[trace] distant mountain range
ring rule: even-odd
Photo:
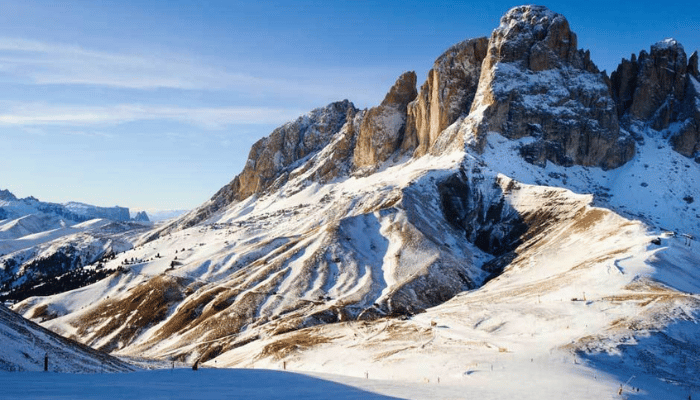
[[[0,190],[0,298],[20,299],[32,294],[49,294],[83,285],[105,276],[106,272],[82,268],[131,247],[132,236],[151,227],[148,216],[145,212],[138,213],[134,219],[130,218],[129,209],[124,207],[102,207],[76,202],[62,204],[43,202],[33,197],[19,199],[8,190]],[[63,277],[59,285],[58,278]]]
[[[61,219],[70,224],[79,223],[98,218],[107,219],[114,221],[128,221],[131,219],[129,209],[125,207],[100,207],[78,202],[70,202],[63,204],[43,202],[32,196],[20,199],[8,190],[0,190],[0,220],[11,220],[30,215],[55,217]],[[146,221],[148,217],[144,212]]]

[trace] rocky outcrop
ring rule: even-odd
[[[343,100],[314,110],[308,114],[299,118],[276,129],[268,136],[255,143],[252,147],[243,171],[229,184],[232,198],[239,201],[251,195],[260,193],[266,189],[278,178],[298,165],[297,162],[318,151],[328,144],[330,139],[345,123],[349,108],[354,110],[354,105],[347,100]]]
[[[402,74],[387,94],[381,104],[368,110],[361,123],[354,152],[354,163],[357,168],[375,165],[388,159],[399,147],[404,134],[406,125],[407,105],[417,97],[415,72],[411,71]]]
[[[147,213],[144,211],[139,211],[141,212],[137,212],[133,219],[134,221],[145,222],[150,222],[150,220]]]
[[[18,200],[15,195],[8,190],[6,189],[4,190],[0,190],[0,201],[16,201]]]
[[[672,39],[667,39],[651,46],[650,52],[641,51],[638,57],[632,55],[631,60],[623,60],[611,77],[611,85],[613,93],[623,125],[631,129],[635,124],[648,126],[657,131],[666,130],[674,149],[685,156],[694,156],[700,149],[700,122],[698,73],[698,57],[696,52],[687,60],[683,45]]]
[[[484,66],[485,70],[491,69],[498,63],[515,63],[534,72],[569,67],[594,73],[599,72],[597,68],[590,60],[590,53],[577,49],[577,35],[570,30],[568,22],[565,17],[542,6],[527,5],[513,8],[501,19],[499,27],[494,31],[489,42],[488,52]]]
[[[482,149],[487,132],[497,132],[510,139],[517,139],[528,136],[537,139],[522,149],[528,160],[540,164],[550,161],[565,166],[574,165],[597,166],[607,169],[619,167],[634,155],[634,141],[620,130],[615,106],[605,77],[590,60],[589,53],[577,49],[577,40],[564,17],[540,6],[521,6],[511,9],[501,20],[500,26],[493,32],[481,70],[479,85],[469,116],[465,120],[459,130],[476,149]]]
[[[683,47],[675,41],[667,40],[653,45],[650,53],[641,51],[637,60],[628,61],[624,60],[620,67],[612,75],[611,80],[616,98],[623,98],[628,99],[628,106],[622,105],[621,111],[632,119],[650,121],[661,107],[667,100],[676,101],[682,101],[685,95],[687,60]],[[664,121],[668,116],[659,115],[657,121],[651,121],[653,126],[664,127],[669,125]]]
[[[691,56],[689,59],[688,66],[687,70],[691,75],[697,79],[700,79],[700,73],[698,69],[698,54],[696,50]]]
[[[420,156],[426,154],[442,131],[457,120],[462,115],[468,113],[477,89],[482,62],[486,54],[488,39],[484,37],[464,41],[453,46],[440,56],[435,62],[433,67],[429,72],[426,82],[422,85],[417,99],[408,106],[408,120],[402,148],[403,152],[415,149],[414,156]]]
[[[164,233],[190,227],[208,218],[213,214],[232,203],[283,185],[293,171],[329,144],[332,137],[338,133],[348,120],[353,118],[358,111],[350,101],[344,100],[314,110],[307,114],[274,130],[271,134],[255,143],[251,148],[244,170],[228,184],[220,189],[213,197],[201,206],[150,235],[145,241],[154,240]],[[353,143],[354,130],[350,129],[350,136],[345,144],[347,148]]]

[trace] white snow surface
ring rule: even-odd
[[[594,204],[610,208],[628,218],[641,220],[657,231],[668,230],[700,237],[700,166],[692,160],[675,152],[661,133],[649,129],[643,132],[645,142],[636,144],[637,152],[634,158],[621,167],[607,171],[597,168],[577,166],[564,167],[548,162],[544,169],[525,162],[518,154],[518,148],[533,139],[509,140],[494,132],[489,134],[485,152],[480,158],[492,168],[520,182],[566,188],[579,193],[590,193],[594,195]]]
[[[91,372],[121,372],[135,370],[129,364],[107,355],[70,341],[27,320],[0,305],[0,337],[2,345],[0,349],[0,371],[43,371],[46,356],[47,358],[48,371],[55,372],[86,373]],[[0,398],[12,398],[7,391],[9,385],[0,385]]]

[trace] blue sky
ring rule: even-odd
[[[186,209],[198,206],[241,171],[251,145],[287,120],[335,100],[349,99],[362,108],[378,104],[397,77],[406,70],[416,70],[421,84],[434,59],[452,44],[467,38],[489,35],[507,9],[522,3],[505,1],[208,1],[1,1],[0,8],[0,188],[8,188],[20,197],[32,195],[46,201],[62,202],[74,200],[104,206],[119,205],[137,209]],[[674,37],[683,44],[688,55],[700,47],[700,9],[695,2],[591,1],[582,2],[556,1],[540,3],[566,16],[582,47],[588,49],[599,68],[611,71],[618,62],[664,38]]]

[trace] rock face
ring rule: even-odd
[[[254,194],[260,194],[269,189],[283,185],[289,177],[291,172],[328,145],[332,137],[338,133],[348,120],[352,120],[358,111],[350,101],[344,100],[316,109],[292,122],[287,123],[276,129],[268,136],[261,139],[252,146],[244,170],[229,183],[223,187],[206,203],[153,234],[149,239],[156,239],[160,234],[176,229],[183,229],[195,225],[233,202],[243,200]],[[345,143],[346,147],[351,146],[354,141],[354,129],[351,125],[346,130],[350,137]]]
[[[79,219],[86,220],[97,218],[109,219],[115,221],[130,221],[130,216],[129,209],[125,207],[121,207],[117,206],[113,207],[100,207],[77,202],[70,202],[63,205],[67,210],[75,215],[79,216]]]
[[[487,132],[497,132],[511,139],[534,137],[535,141],[523,148],[523,154],[532,163],[543,164],[548,161],[567,166],[575,164],[600,167],[607,169],[619,167],[634,155],[634,141],[620,131],[615,105],[605,77],[590,60],[589,53],[577,49],[577,40],[564,17],[540,6],[522,6],[511,9],[501,20],[500,26],[494,31],[489,41],[488,50],[482,66],[478,89],[469,116],[460,128],[460,132],[469,137],[477,149],[481,149]]]
[[[135,221],[146,222],[150,222],[150,220],[147,213],[144,211],[140,211],[134,216],[133,220]]]
[[[636,124],[644,124],[659,132],[671,128],[672,124],[677,125],[667,133],[675,150],[688,157],[695,155],[700,149],[700,123],[698,74],[697,69],[698,57],[696,52],[687,60],[683,45],[672,39],[668,39],[652,45],[649,53],[643,50],[637,58],[634,54],[629,61],[624,59],[611,77],[611,84],[614,97],[618,105],[618,112],[624,125],[631,128]]]
[[[252,146],[246,165],[241,173],[229,184],[234,199],[241,200],[253,194],[259,193],[268,188],[280,176],[294,168],[296,162],[301,160],[326,146],[333,135],[337,133],[345,123],[348,110],[354,109],[354,105],[349,101],[345,100],[340,102],[335,102],[325,107],[316,109],[306,115],[301,117],[274,130],[271,135],[260,140]]]
[[[9,190],[5,189],[6,190],[0,190],[0,201],[17,201],[17,199]]]
[[[442,131],[457,120],[463,114],[468,113],[475,95],[479,80],[481,65],[486,54],[488,39],[484,37],[476,39],[470,39],[454,45],[438,58],[429,72],[426,82],[422,86],[417,99],[408,106],[408,119],[405,137],[401,147],[405,151],[415,149],[414,156],[420,156],[426,154]]]
[[[633,157],[635,149],[630,120],[652,121],[656,128],[677,126],[670,139],[676,149],[687,156],[697,153],[699,140],[697,94],[700,90],[697,53],[687,60],[681,46],[673,43],[659,44],[652,51],[624,61],[609,80],[590,59],[590,52],[577,49],[577,38],[564,17],[541,6],[520,6],[510,10],[489,38],[470,39],[454,45],[436,60],[418,94],[415,73],[407,72],[401,75],[379,106],[359,111],[348,100],[331,104],[278,128],[253,146],[243,171],[202,206],[163,229],[182,229],[198,223],[229,204],[279,188],[291,179],[301,178],[324,184],[337,177],[365,173],[396,154],[419,156],[428,154],[437,155],[454,150],[483,151],[488,133],[495,132],[514,140],[526,138],[520,148],[520,155],[529,162],[543,167],[548,161],[564,166],[581,165],[611,169],[621,166]],[[655,85],[662,88],[657,95]]]
[[[368,110],[361,123],[354,153],[354,163],[356,167],[363,167],[375,165],[386,160],[399,148],[405,132],[408,104],[417,97],[416,84],[416,75],[414,71],[403,73],[387,94],[381,104]]]
[[[688,71],[691,75],[697,79],[700,79],[700,73],[698,69],[698,54],[696,50],[691,56],[689,59],[688,67]]]

